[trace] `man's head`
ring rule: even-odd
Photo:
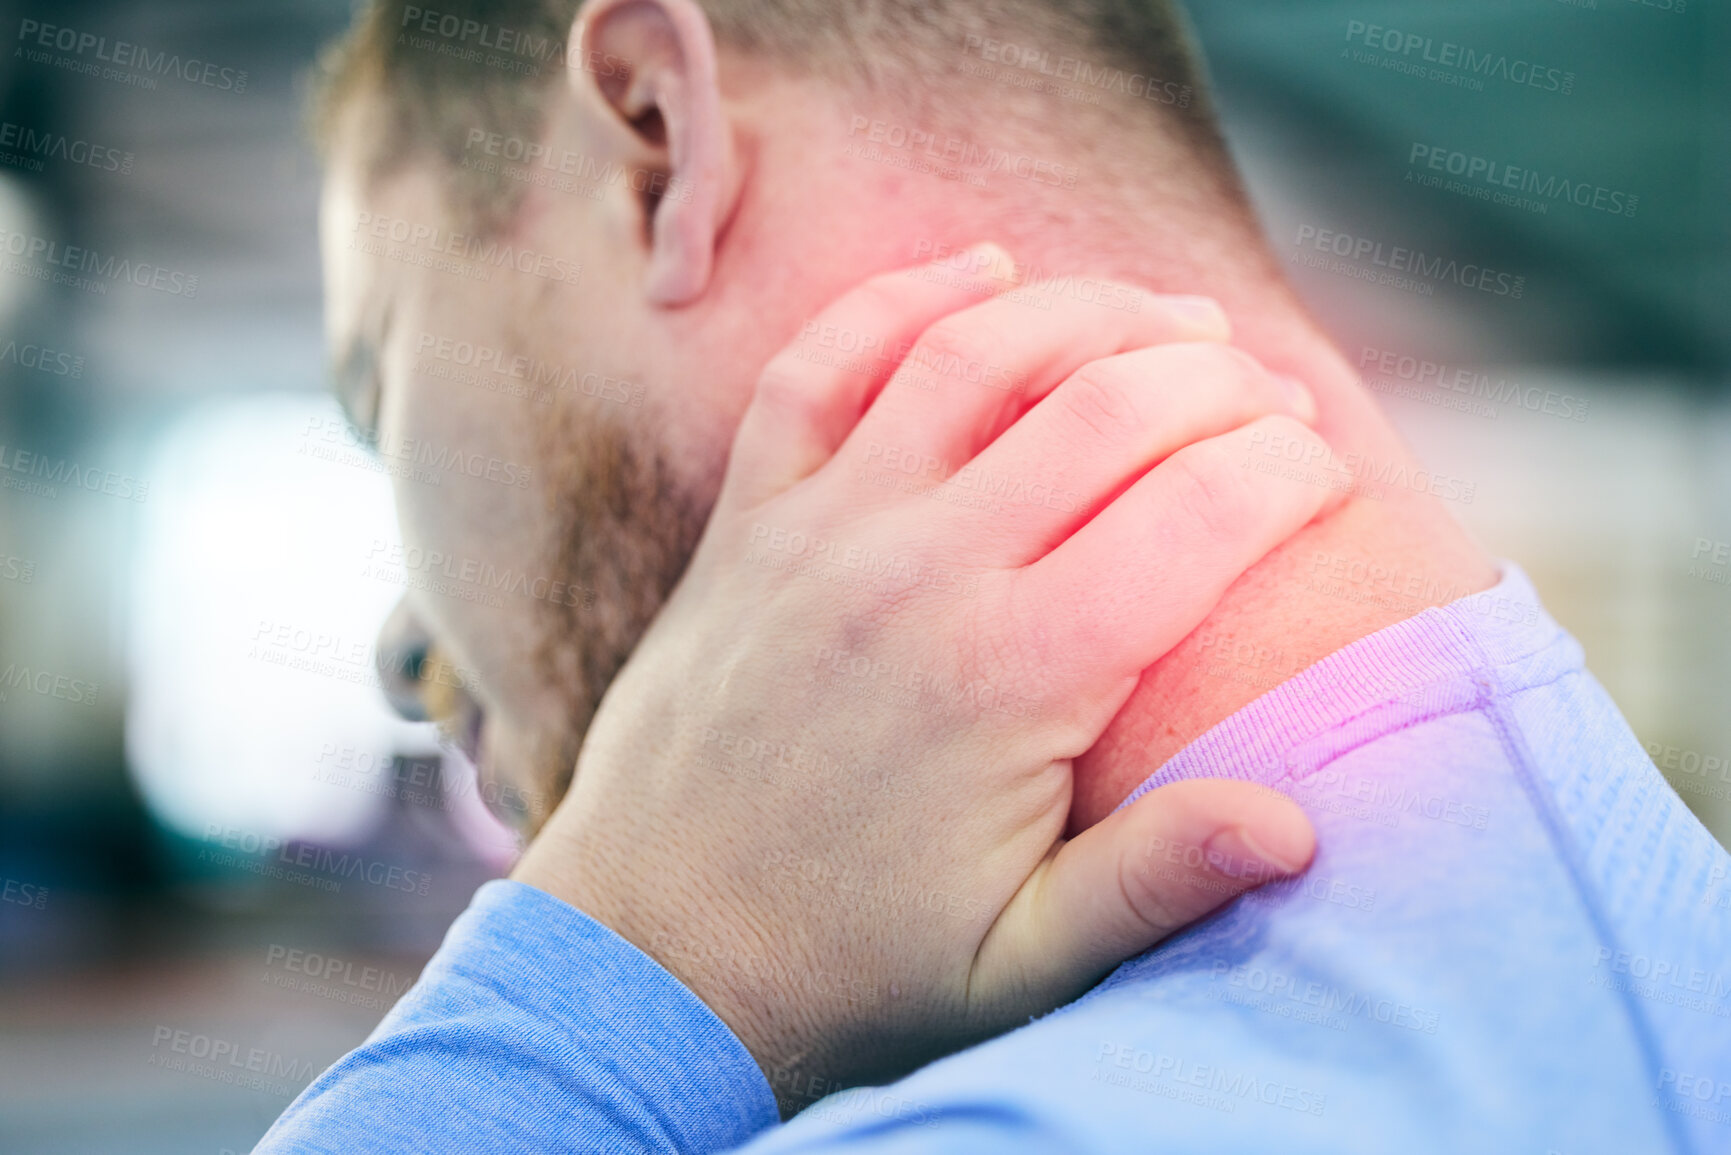
[[[1200,74],[1173,10],[1154,0],[979,0],[593,0],[449,0],[425,7],[381,0],[331,55],[317,119],[330,161],[321,228],[328,283],[327,322],[345,401],[392,465],[411,587],[382,653],[427,646],[429,659],[474,672],[459,692],[414,661],[398,668],[396,695],[447,721],[535,827],[564,791],[582,735],[606,688],[678,577],[702,530],[737,422],[761,367],[821,305],[868,275],[995,239],[1040,275],[1084,271],[1178,291],[1230,293],[1235,285],[1278,284],[1214,125]],[[847,356],[846,344],[813,337],[814,356]]]

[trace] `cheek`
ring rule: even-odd
[[[538,471],[530,403],[509,394],[513,379],[496,367],[509,363],[499,342],[472,328],[467,331],[429,311],[431,324],[406,323],[387,353],[386,377],[397,387],[388,389],[381,415],[380,453],[393,481],[405,533],[466,561],[518,564],[509,554],[512,543],[534,542],[528,534]]]
[[[404,577],[411,603],[458,662],[473,671],[488,710],[528,690],[538,617],[536,595],[550,585],[540,551],[547,518],[535,516],[541,502],[533,439],[502,403],[481,390],[428,371],[428,357],[414,358],[412,346],[397,353],[380,427],[380,458],[392,481],[404,546]]]

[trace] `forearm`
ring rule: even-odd
[[[774,1098],[755,1062],[724,1024],[661,966],[612,932],[558,899],[518,883],[500,882],[483,887],[416,984],[363,1045],[326,1071],[294,1102],[255,1150],[257,1155],[315,1152],[709,1152],[733,1148],[777,1121]]]

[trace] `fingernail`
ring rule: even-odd
[[[1173,312],[1201,327],[1219,332],[1223,338],[1230,336],[1230,322],[1222,306],[1214,299],[1202,296],[1170,295],[1161,298],[1162,302]]]
[[[1233,826],[1221,830],[1208,839],[1204,850],[1210,862],[1222,862],[1227,868],[1226,873],[1233,877],[1246,877],[1247,873],[1241,865],[1252,862],[1262,864],[1281,874],[1291,875],[1306,865],[1274,853],[1259,844],[1245,827]]]
[[[1307,423],[1313,422],[1317,416],[1317,408],[1314,396],[1308,388],[1297,378],[1280,374],[1274,374],[1275,379],[1280,385],[1294,414]]]

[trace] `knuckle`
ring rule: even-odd
[[[1258,523],[1259,503],[1253,490],[1249,471],[1235,466],[1219,445],[1202,442],[1181,451],[1169,459],[1165,467],[1173,470],[1175,499],[1180,509],[1211,541],[1224,542],[1236,539]]]
[[[1174,371],[1195,380],[1198,385],[1219,389],[1248,390],[1266,376],[1259,362],[1247,352],[1229,345],[1214,343],[1187,343],[1169,347]]]
[[[1098,439],[1111,443],[1135,439],[1146,430],[1149,422],[1136,397],[1138,383],[1128,379],[1126,369],[1113,358],[1084,365],[1057,389],[1057,400],[1068,417],[1090,430]]]
[[[1325,439],[1313,429],[1297,419],[1283,415],[1271,415],[1257,422],[1268,431],[1270,440],[1283,438],[1302,447],[1298,455],[1303,465],[1276,496],[1276,504],[1288,513],[1306,512],[1312,514],[1327,503],[1339,484],[1350,479],[1350,475],[1343,472],[1335,460],[1333,449]]]
[[[1270,414],[1260,418],[1250,427],[1265,434],[1268,443],[1294,447],[1286,456],[1305,465],[1315,467],[1332,459],[1332,451],[1326,441],[1313,429],[1295,418],[1282,414]]]
[[[909,307],[904,273],[897,271],[875,277],[858,286],[846,299],[845,306],[848,316],[869,324],[875,325],[905,313]]]
[[[801,363],[789,353],[783,352],[772,359],[760,374],[754,394],[754,402],[777,412],[806,416],[815,416],[818,406],[814,392],[801,369]]]
[[[1216,345],[1212,347],[1225,357],[1246,380],[1259,380],[1267,377],[1267,369],[1257,357],[1242,348],[1228,345]]]
[[[1267,375],[1257,359],[1239,348],[1202,341],[1188,341],[1179,345],[1162,346],[1163,372],[1182,386],[1196,390],[1231,391],[1235,393],[1251,393]]]
[[[1127,855],[1120,859],[1118,874],[1119,889],[1124,906],[1137,920],[1150,930],[1163,933],[1183,925],[1191,917],[1184,912],[1182,903],[1174,902],[1172,891],[1178,884],[1163,876],[1163,872],[1147,858]]]
[[[1015,671],[1019,674],[1034,670],[1046,684],[1056,684],[1052,672],[1072,668],[1077,657],[1071,648],[1075,637],[1058,624],[1048,607],[1039,603],[1040,587],[1024,570],[1008,574],[1001,588],[1004,600],[1000,602],[983,601],[974,620],[976,630],[996,629],[1002,631],[1006,622],[1016,622],[1016,628],[1006,636],[1014,643],[1013,649],[1000,649],[994,656],[998,663],[993,669],[1002,672]],[[1093,661],[1096,651],[1087,651],[1086,660]],[[1078,747],[1078,752],[1087,748],[1090,742]]]
[[[1326,443],[1315,430],[1295,418],[1282,414],[1272,414],[1260,418],[1256,424],[1267,431],[1272,436],[1279,436],[1304,443],[1306,450],[1319,447],[1326,448]]]
[[[955,376],[971,365],[985,365],[989,359],[987,352],[990,333],[978,317],[961,316],[942,320],[927,329],[909,352],[901,368],[906,370],[926,373],[939,378]]]

